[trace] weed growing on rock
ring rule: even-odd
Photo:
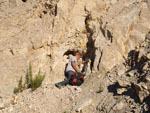
[[[23,91],[23,90],[27,88],[31,88],[32,90],[33,91],[37,89],[39,87],[40,87],[44,79],[46,74],[42,75],[40,70],[40,68],[38,73],[35,77],[34,79],[33,77],[32,68],[31,63],[30,63],[27,75],[26,76],[26,80],[24,84],[23,85],[22,75],[21,77],[18,84],[18,85],[19,86],[14,88],[14,93],[18,93]]]
[[[19,86],[14,88],[14,93],[18,93],[23,91],[24,88],[22,80],[22,75],[19,81],[18,85]]]
[[[29,89],[31,86],[33,81],[32,72],[32,67],[31,63],[30,63],[27,75],[26,74],[27,77],[26,78],[30,80],[26,80],[30,82],[27,83]]]
[[[39,87],[40,87],[45,77],[45,73],[44,75],[41,75],[40,71],[40,69],[38,73],[33,80],[33,78],[30,79],[32,79],[30,84],[31,86],[32,91],[33,91]]]

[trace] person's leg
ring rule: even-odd
[[[67,81],[69,80],[67,79],[63,81],[55,84],[56,87],[61,88],[61,87],[66,85],[70,82]]]
[[[67,73],[66,71],[67,79],[70,80],[72,75],[73,75],[74,72],[72,71],[68,71]]]
[[[63,81],[61,83],[62,87],[63,86],[68,84],[70,79],[71,79],[71,77],[74,72],[73,71],[70,71],[66,72],[66,74],[67,78]]]
[[[63,81],[55,84],[57,86],[55,87],[62,88],[60,87],[64,86],[68,84],[71,77],[74,72],[73,71],[70,71],[66,72],[66,74],[67,78]]]

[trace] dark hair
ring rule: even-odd
[[[81,51],[78,51],[78,50],[74,52],[75,57],[77,54],[81,56],[83,55],[79,52]]]

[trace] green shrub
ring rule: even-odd
[[[27,76],[29,76],[26,78],[30,79],[28,81],[30,82],[27,83],[28,87],[31,87],[32,83],[32,78],[33,80],[32,75],[32,67],[31,63],[30,63]]]
[[[22,75],[19,81],[18,85],[19,86],[14,88],[14,93],[18,93],[23,91],[24,88],[22,80]]]
[[[20,93],[18,92],[20,91],[18,87],[15,87],[14,90],[15,95],[16,93]]]
[[[34,79],[32,79],[31,85],[32,91],[33,91],[39,87],[40,87],[45,77],[45,73],[44,75],[41,75],[40,70],[39,71],[37,75],[36,75]]]
[[[22,75],[21,77],[18,84],[18,85],[19,86],[14,88],[14,93],[18,93],[21,92],[26,88],[31,88],[32,90],[33,91],[37,89],[39,87],[40,87],[44,79],[46,74],[42,75],[41,76],[40,68],[38,74],[34,77],[36,78],[33,78],[32,69],[31,63],[30,63],[28,71],[26,75],[26,80],[24,84],[23,85]]]

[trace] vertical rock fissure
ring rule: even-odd
[[[93,30],[89,27],[90,20],[92,19],[91,16],[91,14],[88,14],[85,19],[85,26],[87,33],[88,42],[87,43],[87,49],[86,53],[91,61],[90,68],[91,72],[92,72],[94,64],[95,56],[95,52],[96,48],[94,46],[95,41],[92,39],[93,34]]]
[[[101,61],[103,54],[103,50],[100,50],[100,56],[99,61],[97,67],[98,72],[99,70],[99,69]]]

